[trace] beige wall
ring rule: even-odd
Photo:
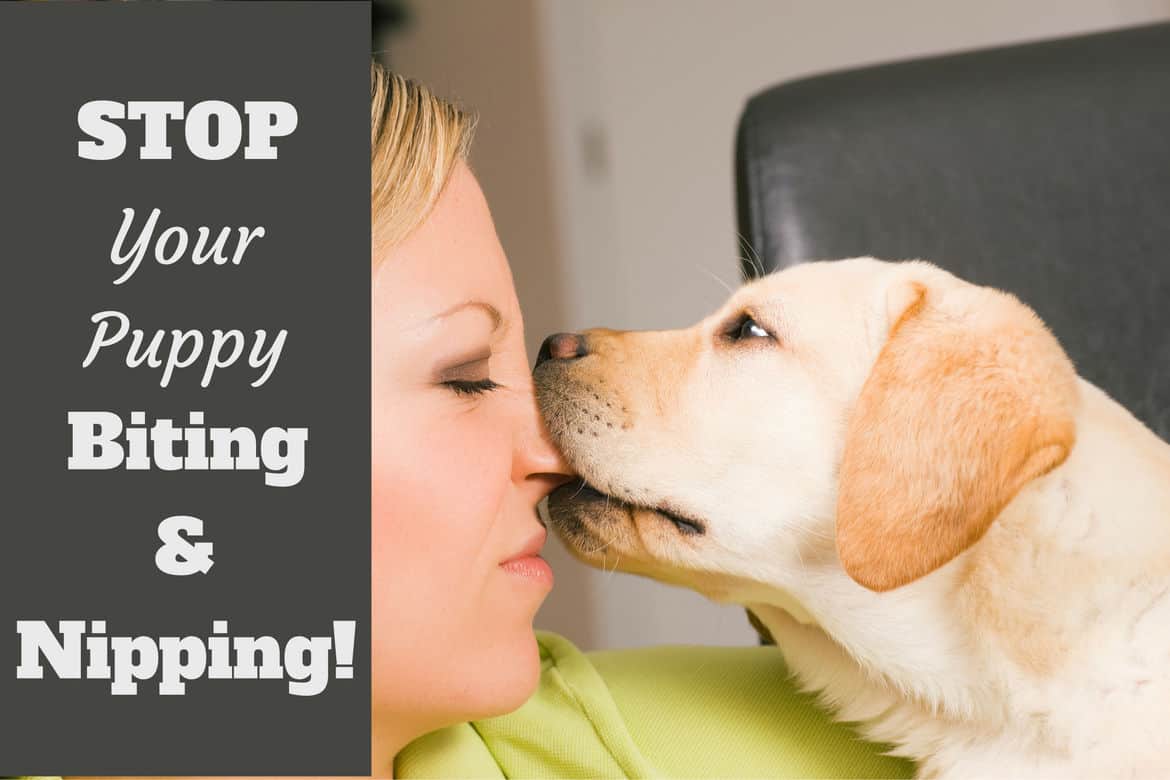
[[[500,237],[511,263],[526,320],[527,342],[531,352],[559,321],[562,296],[557,236],[551,199],[550,145],[543,82],[543,66],[537,46],[535,0],[427,0],[411,4],[411,22],[404,32],[385,41],[387,64],[409,76],[417,77],[441,95],[462,101],[479,115],[471,162],[490,204]]]
[[[471,162],[490,205],[500,238],[511,264],[524,317],[528,351],[533,358],[545,334],[564,328],[561,255],[552,198],[549,134],[534,0],[429,0],[412,4],[410,27],[380,43],[388,66],[421,80],[441,95],[461,100],[480,115]],[[538,626],[563,633],[586,647],[594,644],[594,620],[588,572],[572,560],[557,541],[550,541],[546,554],[555,570],[558,584],[538,617]]]

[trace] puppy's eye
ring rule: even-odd
[[[773,339],[772,334],[759,324],[749,315],[744,314],[725,331],[725,336],[731,341],[743,341],[753,339]]]
[[[769,338],[770,334],[761,326],[751,319],[747,317],[741,325],[738,332],[738,338],[742,339],[753,338]]]

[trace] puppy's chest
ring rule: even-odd
[[[949,705],[936,699],[932,702],[909,692],[880,668],[880,664],[863,666],[844,646],[815,625],[802,625],[789,618],[774,613],[765,620],[790,668],[803,689],[816,695],[838,721],[855,723],[868,740],[895,745],[894,754],[915,760],[923,766],[937,757],[940,749],[949,744],[971,744],[987,737],[991,732],[974,723],[940,714]],[[921,690],[931,688],[934,680],[918,679],[912,683]],[[951,696],[950,706],[954,707],[959,696]]]

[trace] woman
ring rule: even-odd
[[[569,475],[536,416],[517,295],[484,198],[466,162],[473,122],[458,108],[375,65],[371,72],[372,211],[373,595],[373,773],[384,776],[395,765],[400,776],[565,777],[680,775],[895,776],[909,774],[910,766],[878,755],[788,687],[779,653],[769,648],[676,648],[583,656],[560,637],[533,634],[531,619],[552,585],[552,574],[537,554],[545,536],[535,505]],[[406,748],[407,741],[446,726]]]
[[[535,408],[519,310],[510,272],[481,192],[465,161],[472,125],[469,117],[420,88],[375,67],[372,71],[372,553],[374,766],[386,772],[395,753],[411,738],[449,723],[517,709],[535,688],[540,665],[531,621],[552,585],[552,573],[538,554],[546,534],[534,508],[547,492],[568,477],[563,462],[544,437]]]

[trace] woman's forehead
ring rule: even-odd
[[[456,169],[434,208],[425,221],[400,244],[387,252],[373,268],[373,299],[376,310],[382,307],[403,317],[428,318],[471,301],[479,301],[497,310],[507,320],[513,316],[515,298],[510,272],[484,197],[469,169],[462,164]]]

